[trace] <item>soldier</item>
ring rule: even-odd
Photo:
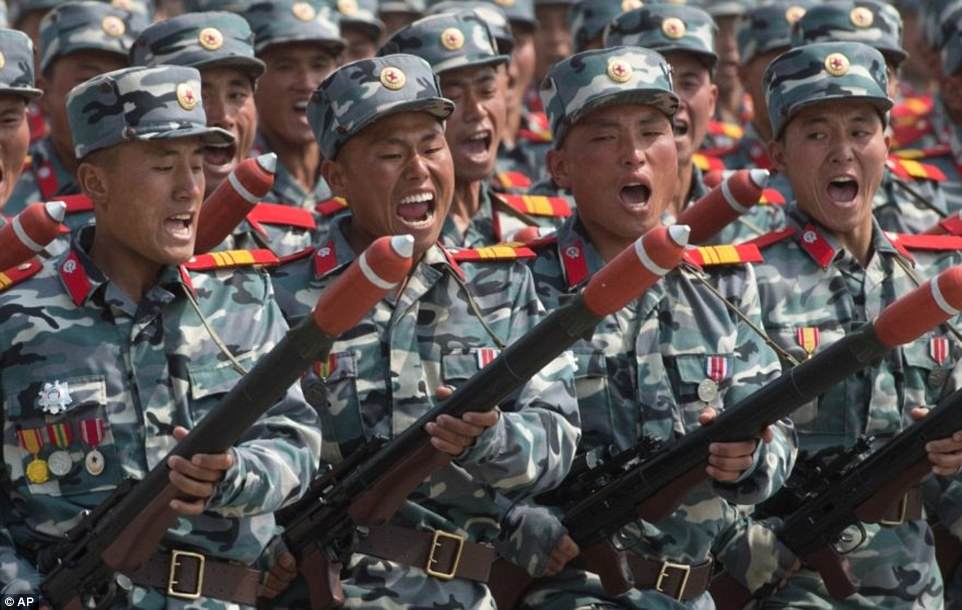
[[[603,48],[603,35],[605,27],[615,18],[627,11],[639,8],[642,2],[633,0],[629,0],[620,3],[603,0],[580,0],[571,8],[571,27],[574,52],[579,53],[586,50]]]
[[[528,226],[557,227],[570,211],[564,201],[557,198],[547,199],[542,206],[527,205],[524,197],[495,195],[488,183],[494,172],[497,152],[506,120],[505,100],[499,89],[499,69],[508,62],[508,56],[498,53],[495,39],[475,10],[468,9],[424,18],[398,32],[385,43],[378,54],[408,53],[415,54],[429,62],[440,80],[443,94],[455,103],[455,110],[446,122],[445,137],[454,162],[455,174],[454,198],[442,231],[442,243],[452,247],[478,247],[511,240],[516,231]]]
[[[897,99],[899,89],[897,74],[907,55],[901,45],[902,22],[898,13],[891,5],[871,0],[860,0],[856,2],[839,2],[813,7],[797,23],[792,32],[792,47],[817,42],[860,40],[879,51],[885,57],[888,82],[888,95],[893,100]],[[915,233],[925,231],[956,210],[947,209],[940,186],[947,178],[938,167],[913,161],[906,161],[898,157],[897,153],[890,158],[874,204],[874,214],[884,230]],[[896,125],[911,111],[907,105],[896,105],[891,112],[893,142],[897,149],[900,132]]]
[[[202,12],[185,14],[150,26],[135,40],[131,53],[132,64],[151,66],[162,64],[180,65],[196,67],[201,73],[205,111],[209,125],[229,131],[234,137],[234,142],[226,147],[209,147],[205,150],[204,167],[206,188],[205,198],[213,192],[236,166],[250,155],[257,127],[254,93],[257,80],[264,72],[264,63],[254,56],[253,35],[247,22],[240,16],[224,12]],[[286,256],[310,246],[316,225],[313,214],[307,210],[272,204],[260,204],[257,208],[255,221],[242,223],[222,248],[267,248],[279,256]]]
[[[678,148],[678,180],[673,200],[665,212],[676,216],[690,203],[707,193],[702,171],[695,161],[696,153],[705,141],[709,122],[714,114],[717,97],[717,87],[712,81],[712,71],[717,61],[713,43],[715,27],[710,15],[697,8],[683,5],[661,4],[647,6],[624,13],[609,25],[604,38],[606,46],[640,46],[661,52],[672,66],[674,89],[682,104],[674,118],[675,141]],[[714,243],[734,243],[758,236],[781,226],[783,221],[780,205],[756,205],[750,212],[728,226],[715,238]]]
[[[341,37],[346,41],[346,47],[344,53],[344,61],[348,62],[373,57],[378,49],[384,30],[384,24],[378,17],[378,0],[333,0],[334,16],[339,25]]]
[[[31,101],[43,95],[34,85],[33,47],[29,37],[16,30],[0,29],[0,54],[4,59],[0,72],[0,211],[2,211],[13,190],[24,165],[30,138],[26,109]],[[0,214],[0,227],[6,223]]]
[[[535,51],[536,56],[535,83],[540,82],[552,65],[566,58],[572,54],[572,32],[569,17],[574,4],[573,0],[535,0],[535,16],[539,26],[535,32]]]
[[[5,593],[36,592],[45,573],[60,559],[51,555],[50,539],[59,539],[124,480],[144,477],[229,390],[246,370],[282,338],[287,327],[275,302],[269,277],[251,264],[277,262],[268,251],[238,252],[234,257],[192,259],[197,218],[203,195],[203,146],[230,141],[230,133],[205,126],[199,73],[193,68],[165,66],[154,68],[130,68],[101,75],[77,87],[66,102],[78,160],[78,183],[94,202],[97,224],[76,231],[70,250],[58,259],[34,264],[0,295],[0,310],[10,312],[0,329],[0,393],[3,397],[5,460],[3,483],[2,582]],[[153,557],[141,569],[117,578],[119,596],[111,607],[147,609],[186,607],[213,609],[254,607],[262,573],[254,567],[275,527],[272,512],[303,494],[317,467],[321,442],[316,415],[294,386],[231,448],[224,453],[170,458],[171,483],[186,496],[170,503],[181,516]]]
[[[73,155],[73,148],[66,110],[66,97],[74,86],[95,76],[128,65],[127,53],[139,30],[146,22],[129,12],[102,2],[87,1],[67,3],[50,12],[41,23],[40,75],[38,85],[45,93],[40,103],[51,129],[48,135],[31,146],[29,167],[25,170],[8,203],[8,213],[18,213],[30,203],[55,199],[59,196],[77,194],[80,189],[74,178],[77,162]],[[69,209],[66,224],[74,229],[85,224],[92,218],[89,206]]]
[[[384,36],[390,36],[395,32],[409,25],[424,15],[427,9],[424,0],[380,0],[378,7],[378,17],[384,25]]]
[[[645,435],[665,442],[710,421],[714,413],[736,403],[779,374],[777,356],[741,317],[758,324],[760,315],[754,272],[746,262],[759,259],[753,248],[739,248],[725,264],[708,248],[690,252],[689,262],[670,272],[636,303],[602,321],[589,340],[579,342],[574,349],[578,365],[575,380],[584,433],[579,452],[612,446],[620,451],[634,447]],[[578,293],[584,282],[608,260],[659,222],[675,188],[676,151],[671,118],[680,103],[671,86],[669,63],[657,52],[632,46],[582,52],[551,68],[542,90],[556,145],[548,160],[555,181],[571,190],[577,203],[576,212],[554,236],[539,243],[539,257],[531,263],[540,298],[550,310]],[[529,608],[619,608],[713,607],[706,590],[712,571],[711,544],[735,520],[736,510],[728,501],[750,504],[764,499],[779,487],[792,466],[794,437],[789,421],[765,433],[765,444],[754,440],[713,446],[708,471],[714,482],[694,488],[674,515],[657,523],[639,522],[627,526],[618,537],[618,547],[627,549],[636,589],[617,597],[607,594],[595,574],[571,567],[536,585],[523,602]],[[537,519],[505,543],[511,557],[552,575],[578,550],[557,523],[540,523]],[[507,519],[516,524],[517,511]]]
[[[790,179],[796,199],[788,208],[788,228],[756,240],[766,259],[757,269],[763,323],[768,334],[797,362],[819,351],[879,314],[880,310],[947,262],[958,262],[958,255],[936,237],[912,240],[884,232],[871,214],[874,195],[881,181],[887,154],[886,118],[894,102],[888,97],[884,59],[878,51],[860,43],[817,43],[793,49],[772,62],[764,75],[773,139],[770,150],[774,164]],[[872,368],[846,380],[792,415],[799,432],[799,447],[806,462],[817,451],[852,447],[861,435],[871,435],[882,443],[924,413],[923,406],[932,405],[959,385],[959,341],[943,327],[896,351]],[[857,594],[845,600],[832,599],[817,573],[805,567],[789,577],[785,586],[763,601],[765,608],[942,608],[942,580],[935,562],[931,530],[923,517],[919,490],[915,489],[880,523],[861,523],[862,531],[841,541],[858,587]],[[927,446],[935,475],[954,475],[962,465],[960,435]],[[771,537],[757,536],[752,541],[762,547],[741,555],[744,564],[761,573],[786,550],[779,545],[773,555]],[[932,251],[910,253],[914,247]]]
[[[397,54],[347,64],[329,77],[316,92],[308,111],[325,158],[323,173],[336,193],[349,201],[352,214],[336,219],[329,235],[313,255],[278,269],[274,279],[282,307],[293,322],[308,312],[312,300],[368,242],[381,235],[408,233],[415,237],[413,270],[397,296],[381,301],[351,334],[335,343],[330,358],[302,383],[309,395],[323,382],[330,405],[321,410],[325,460],[336,463],[374,436],[394,437],[437,403],[435,387],[461,384],[508,344],[530,329],[543,313],[529,272],[516,258],[524,253],[509,249],[500,256],[489,250],[447,251],[436,243],[454,191],[454,171],[442,124],[454,105],[444,97],[429,64],[416,56]],[[360,545],[343,572],[345,593],[351,608],[494,607],[484,576],[494,554],[487,546],[499,532],[496,490],[518,499],[558,485],[569,465],[579,436],[577,412],[573,396],[570,356],[552,362],[499,410],[487,414],[469,413],[458,419],[445,416],[426,427],[435,448],[458,457],[419,486],[388,525],[360,533]],[[465,541],[456,577],[446,581],[425,573],[434,531]],[[425,548],[404,558],[383,538],[409,540],[401,545]]]
[[[259,130],[254,147],[254,154],[273,152],[279,157],[274,186],[265,199],[313,211],[318,203],[326,201],[332,196],[320,173],[321,157],[316,143],[310,133],[305,110],[311,94],[321,81],[335,69],[345,45],[334,22],[328,17],[330,10],[322,5],[299,0],[280,0],[254,3],[245,15],[255,35],[255,53],[268,66],[255,93]],[[318,231],[323,233],[330,215],[344,207],[338,206],[333,212],[322,212],[317,215]]]

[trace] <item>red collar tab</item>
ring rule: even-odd
[[[72,300],[77,307],[81,306],[92,289],[92,284],[79,258],[74,250],[71,250],[60,265],[60,277]]]

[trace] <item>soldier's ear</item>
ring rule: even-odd
[[[566,189],[570,189],[571,185],[571,177],[569,165],[564,154],[561,150],[552,149],[548,151],[546,158],[546,163],[550,174],[554,182],[559,186]]]
[[[109,192],[109,182],[106,177],[106,172],[104,168],[98,164],[84,161],[80,163],[75,174],[81,191],[89,196],[93,202],[98,203],[106,200]]]
[[[338,197],[347,198],[348,179],[343,167],[338,161],[325,159],[322,163],[321,168],[321,173],[334,195]]]
[[[775,169],[782,173],[784,173],[786,166],[785,158],[784,135],[781,138],[776,140],[771,140],[768,144],[768,148],[769,156]]]

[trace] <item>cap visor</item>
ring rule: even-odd
[[[500,55],[491,56],[480,59],[448,66],[443,62],[432,67],[433,71],[438,74],[462,68],[475,67],[479,67],[489,65],[497,65],[510,62],[510,58],[508,55],[498,54]],[[461,58],[456,58],[452,63],[459,60]]]
[[[231,68],[235,68],[249,75],[256,80],[265,73],[266,66],[262,60],[252,57],[234,56],[228,57],[213,58],[204,61],[191,64],[191,66],[200,70],[207,68],[224,67]]]
[[[234,143],[234,136],[229,132],[223,129],[216,127],[186,127],[188,128],[158,131],[146,131],[137,133],[133,139],[143,140],[174,139],[193,137],[199,136],[205,145],[224,145]]]
[[[43,95],[43,91],[37,88],[21,87],[8,87],[0,86],[0,95],[16,95],[31,100],[39,98]]]

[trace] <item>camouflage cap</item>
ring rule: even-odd
[[[384,30],[384,23],[378,18],[378,0],[330,0],[335,17],[341,25],[351,25],[358,26],[367,31],[369,36],[377,42]]]
[[[501,7],[481,0],[444,0],[431,6],[427,12],[432,15],[457,12],[464,9],[472,9],[486,25],[494,37],[497,44],[497,49],[501,54],[510,55],[514,46],[514,40],[509,21],[505,12]]]
[[[608,24],[619,15],[642,6],[642,0],[580,0],[572,8],[569,18],[575,52],[579,52],[585,49],[590,42],[600,36]]]
[[[765,71],[763,79],[766,101],[773,133],[776,138],[780,137],[785,127],[800,110],[808,106],[823,102],[837,102],[842,100],[863,101],[873,104],[885,115],[893,106],[893,102],[887,95],[887,73],[884,58],[877,50],[864,44],[855,42],[828,42],[807,45],[793,49],[779,56],[769,64]]]
[[[951,28],[951,15],[962,8],[962,0],[926,0],[921,3],[923,14],[923,20],[922,25],[924,37],[932,50],[941,50],[948,32]]]
[[[558,5],[564,5],[571,6],[575,4],[578,0],[534,0],[535,7],[539,6]]]
[[[42,20],[40,26],[40,72],[46,71],[57,58],[81,51],[96,51],[112,53],[120,56],[126,61],[134,39],[147,25],[147,21],[143,17],[103,2],[88,1],[66,3],[49,12]]]
[[[427,112],[442,120],[447,118],[454,109],[454,103],[442,96],[439,83],[429,64],[421,58],[406,54],[397,54],[352,62],[341,67],[324,80],[312,96],[307,109],[308,119],[323,156],[333,160],[342,146],[352,137],[377,120],[389,115],[401,112]]]
[[[511,24],[524,26],[532,29],[536,27],[537,23],[534,11],[534,5],[533,0],[483,0],[486,2],[494,5],[503,10],[508,19]]]
[[[780,49],[788,49],[791,45],[792,27],[811,7],[816,5],[815,0],[797,0],[795,1],[781,1],[756,7],[746,12],[736,25],[736,37],[740,60],[744,63],[748,63],[756,57]]]
[[[423,0],[380,0],[378,4],[378,13],[401,13],[423,15],[427,10],[427,3]]]
[[[714,50],[714,41],[717,28],[711,16],[701,9],[691,6],[668,4],[644,6],[625,13],[616,18],[605,30],[604,39],[605,46],[639,46],[658,51],[663,54],[670,52],[684,52],[696,55],[707,67],[712,68],[717,62],[717,56]]]
[[[239,13],[245,13],[256,0],[183,0],[184,12],[188,13],[199,12],[221,11]]]
[[[962,8],[953,14],[946,24],[941,52],[942,70],[946,75],[953,75],[962,71]]]
[[[557,63],[550,68],[540,87],[540,93],[552,132],[555,148],[560,147],[568,129],[589,112],[606,105],[627,103],[653,106],[670,117],[677,111],[679,100],[673,91],[670,66],[661,54],[646,48],[620,46],[611,48],[583,51]]]
[[[697,0],[699,1],[691,3],[700,7],[713,17],[732,17],[745,14],[747,11],[755,7],[757,3],[753,0]]]
[[[902,35],[902,20],[896,8],[889,4],[872,0],[859,0],[854,2],[841,2],[825,3],[811,8],[796,24],[792,32],[792,47],[819,42],[861,42],[879,50],[890,64],[896,68],[908,57],[901,45]]]
[[[68,96],[66,107],[77,158],[81,159],[92,152],[128,141],[178,138],[200,136],[205,143],[214,145],[233,143],[234,137],[223,129],[207,126],[202,102],[200,74],[195,68],[179,66],[159,66],[155,67],[132,67],[101,74],[75,87]]]
[[[398,31],[387,40],[378,53],[379,56],[407,53],[420,57],[428,62],[436,74],[465,67],[502,64],[509,61],[509,56],[497,53],[497,44],[488,27],[474,10],[468,9],[452,13],[445,13],[425,17]]]
[[[255,57],[253,48],[254,38],[250,27],[245,19],[235,14],[224,12],[185,13],[173,18],[153,24],[143,31],[134,42],[130,55],[132,65],[151,66],[162,64],[189,66],[201,69],[215,66],[236,67],[254,79],[262,75],[265,69],[264,63]]]
[[[254,2],[244,14],[254,34],[254,49],[258,55],[271,45],[300,42],[313,42],[320,43],[334,55],[338,54],[345,48],[345,42],[341,39],[336,20],[329,6],[317,0],[271,0]]]
[[[39,97],[43,92],[35,87],[34,57],[32,40],[20,30],[0,29],[0,94],[17,94],[29,99]]]

